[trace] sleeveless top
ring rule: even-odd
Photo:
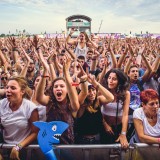
[[[73,129],[74,125],[74,120],[70,109],[69,108],[70,104],[68,103],[64,104],[66,105],[60,106],[52,101],[52,100],[51,98],[47,106],[47,120],[46,120],[47,122],[56,121],[62,121],[68,123],[69,126],[67,130],[64,132],[63,133],[60,138],[60,143],[63,144],[73,144],[74,142],[74,133]]]
[[[102,114],[109,116],[113,116],[116,117],[117,106],[117,102],[113,102],[105,104],[101,107],[101,110]],[[118,112],[118,116],[122,116],[123,112],[123,106],[119,101]]]
[[[97,112],[93,113],[90,113],[86,108],[84,112],[84,113],[81,117],[76,119],[76,133],[81,136],[86,135],[94,135],[100,133],[100,132],[102,128],[103,123],[102,122],[102,115],[100,109],[100,108],[98,105]]]
[[[85,45],[82,49],[80,45],[79,43],[79,41],[75,49],[75,53],[77,57],[82,56],[84,56],[86,60],[86,55],[88,50],[88,46],[87,48],[86,43]]]

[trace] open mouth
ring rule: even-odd
[[[62,93],[61,92],[57,92],[56,96],[57,94],[57,97],[61,97]]]
[[[11,97],[11,95],[7,95],[6,93],[6,97],[9,98]]]
[[[54,134],[54,136],[53,137],[57,140],[59,140],[61,135],[62,134]]]

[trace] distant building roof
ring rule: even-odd
[[[90,22],[92,19],[90,17],[83,15],[71,15],[73,16],[69,16],[67,19],[66,17],[66,21],[70,21],[76,19],[82,19],[86,20]]]

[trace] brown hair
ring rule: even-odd
[[[30,99],[31,98],[31,94],[32,90],[28,87],[28,84],[25,78],[23,77],[18,76],[14,76],[14,77],[9,78],[9,82],[11,80],[15,80],[19,85],[21,89],[21,90],[25,91],[24,96],[23,94],[23,98]]]

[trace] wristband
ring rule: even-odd
[[[123,132],[122,130],[121,135],[126,135],[126,132]]]
[[[41,75],[42,78],[48,78],[50,76],[48,75]]]
[[[23,147],[19,144],[18,143],[15,147],[14,145],[14,149],[19,152],[22,148]]]
[[[84,83],[88,80],[83,80],[85,81],[80,81],[80,83],[78,84]]]

